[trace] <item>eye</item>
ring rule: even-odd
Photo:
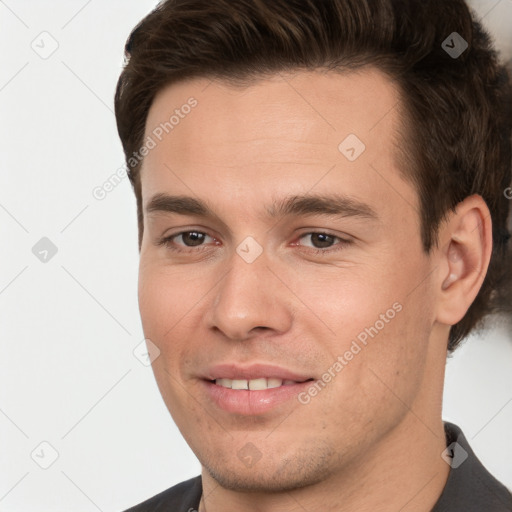
[[[309,233],[302,236],[301,235],[301,239],[309,236],[314,248],[326,248],[330,247],[336,238],[332,235],[325,233],[313,232],[315,233]]]
[[[351,243],[351,241],[326,232],[312,232],[303,234],[299,238],[299,240],[310,238],[310,245],[296,244],[302,246],[311,248],[316,253],[330,253],[342,249]],[[334,249],[330,248],[334,247]]]
[[[165,237],[158,241],[158,245],[163,245],[169,249],[177,252],[186,251],[188,248],[192,249],[196,247],[204,247],[203,243],[207,237],[215,241],[215,239],[203,232],[192,230],[189,231],[185,231]],[[181,239],[182,244],[176,241]]]
[[[189,247],[193,247],[201,245],[202,243],[208,235],[204,233],[196,231],[190,231],[188,232],[184,232],[174,236],[173,238],[181,238],[185,246]]]

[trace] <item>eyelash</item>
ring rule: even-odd
[[[168,249],[176,253],[198,253],[203,251],[209,249],[209,246],[203,245],[192,247],[185,249],[180,246],[173,245],[173,239],[184,234],[195,233],[203,235],[210,236],[206,233],[194,230],[189,230],[176,233],[170,236],[164,237],[157,241],[157,246],[164,246]],[[307,252],[317,255],[324,255],[333,253],[341,250],[352,243],[352,241],[340,237],[325,231],[315,231],[304,233],[300,235],[299,240],[306,236],[315,234],[326,235],[338,241],[337,248],[333,249],[329,248],[325,249],[313,248],[307,248]]]

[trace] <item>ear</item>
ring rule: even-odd
[[[483,198],[478,195],[473,195],[458,204],[455,213],[451,213],[446,221],[441,224],[439,231],[439,248],[435,284],[438,297],[436,321],[446,325],[454,325],[462,319],[477,295],[483,282],[489,265],[492,249],[492,224],[490,212]]]

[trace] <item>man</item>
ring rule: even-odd
[[[503,305],[508,292],[509,234],[506,223],[510,205],[506,192],[511,182],[511,93],[507,73],[499,64],[487,36],[462,1],[351,0],[171,0],[162,3],[135,28],[126,44],[127,62],[116,91],[116,117],[138,205],[140,258],[139,301],[142,321],[157,383],[172,417],[203,467],[201,476],[178,485],[129,510],[134,511],[418,511],[512,511],[512,494],[479,463],[458,426],[441,421],[445,359],[486,315]]]

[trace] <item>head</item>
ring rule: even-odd
[[[401,422],[408,412],[389,392],[389,386],[407,403],[435,413],[425,383],[435,381],[435,393],[441,393],[444,359],[487,315],[502,305],[507,288],[509,191],[511,183],[511,94],[508,76],[491,47],[489,39],[463,1],[335,0],[328,1],[252,0],[178,0],[164,2],[135,28],[126,44],[127,64],[121,75],[115,97],[117,123],[137,201],[141,258],[139,300],[144,331],[162,354],[152,363],[162,395],[179,428],[205,467],[225,485],[249,489],[261,485],[282,489],[320,478],[357,460],[364,443],[376,443]],[[298,400],[259,414],[236,414],[221,410],[208,399],[209,380],[219,377],[217,363],[257,364],[286,365],[298,378],[317,381],[317,392],[303,384]],[[263,460],[253,467],[239,465],[244,453]],[[462,39],[469,46],[455,58],[447,49],[462,49]]]

